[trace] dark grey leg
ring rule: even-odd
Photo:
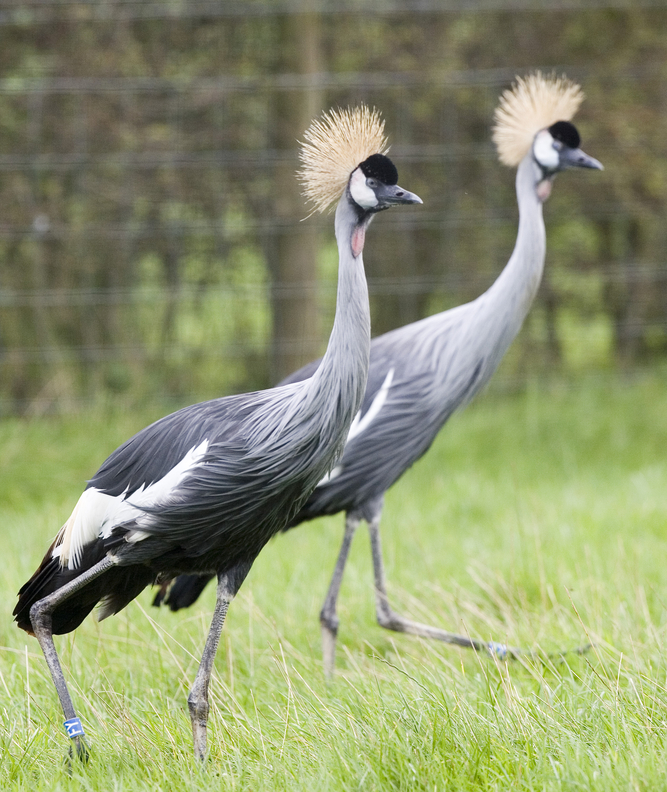
[[[52,630],[52,615],[57,606],[67,599],[93,579],[97,578],[116,563],[112,557],[105,557],[104,559],[58,590],[33,604],[30,610],[30,618],[35,636],[39,642],[49,669],[66,719],[65,724],[68,734],[73,741],[76,754],[80,759],[87,759],[88,752],[82,727],[74,709],[55,647]]]
[[[329,679],[334,672],[336,643],[339,621],[336,611],[336,604],[351,543],[360,521],[359,517],[348,513],[346,516],[344,537],[329,588],[320,615],[325,674]]]
[[[218,576],[217,596],[216,603],[211,625],[198,671],[188,698],[188,705],[190,713],[193,733],[194,751],[196,758],[203,761],[206,755],[207,747],[207,724],[209,711],[208,694],[211,673],[226,615],[231,601],[238,587],[232,588],[228,574]]]
[[[487,642],[454,633],[447,632],[441,629],[409,620],[398,614],[392,609],[388,602],[379,528],[380,514],[368,523],[371,545],[375,582],[377,622],[384,628],[395,631],[438,640],[448,643],[490,654],[501,659],[512,657],[516,658],[523,653],[519,649],[511,648],[497,642]]]

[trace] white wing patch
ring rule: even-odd
[[[100,537],[106,537],[110,535],[114,527],[133,520],[139,525],[150,520],[151,516],[146,514],[141,507],[154,506],[166,502],[171,494],[191,471],[200,463],[208,448],[208,440],[204,440],[201,444],[189,450],[180,462],[161,479],[145,488],[143,486],[133,493],[130,500],[126,499],[125,493],[118,496],[112,496],[92,487],[83,492],[71,515],[57,536],[52,556],[60,558],[61,566],[75,569],[80,562],[84,546]],[[144,539],[148,534],[138,530],[131,533],[127,540],[134,542]]]
[[[346,441],[346,445],[355,437],[359,435],[366,430],[371,423],[377,416],[384,405],[388,397],[389,390],[392,384],[395,369],[391,368],[388,372],[382,385],[376,394],[368,410],[364,416],[360,419],[360,412],[357,413],[351,425]],[[343,465],[337,465],[325,476],[318,482],[317,487],[324,486],[336,478],[342,473]]]
[[[393,380],[394,368],[390,368],[381,387],[375,396],[368,410],[362,419],[359,412],[355,417],[349,431],[346,443],[366,430],[370,424],[377,416],[386,401]]]

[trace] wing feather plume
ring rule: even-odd
[[[494,114],[493,140],[496,146],[500,162],[511,167],[517,166],[529,150],[537,132],[552,125],[557,121],[570,121],[575,114],[584,98],[581,87],[563,76],[558,77],[554,74],[545,77],[539,70],[524,78],[518,77],[512,87],[503,93]]]
[[[354,169],[371,155],[377,153],[386,154],[388,150],[387,140],[384,134],[384,122],[376,109],[369,109],[365,104],[352,108],[331,110],[315,120],[304,134],[305,139],[300,145],[301,168],[298,173],[305,198],[314,204],[313,212],[323,212],[341,196]]]

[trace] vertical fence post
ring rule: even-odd
[[[321,107],[321,93],[317,85],[317,76],[320,71],[320,20],[318,14],[304,7],[303,13],[285,14],[280,21],[280,44],[283,73],[308,76],[303,89],[278,91],[275,100],[275,132],[276,148],[282,153],[295,155],[282,157],[276,167],[274,184],[275,210],[278,227],[270,255],[272,323],[271,378],[275,383],[317,355],[318,349],[317,270],[317,234],[311,223],[298,223],[305,215],[305,208],[295,176],[296,164],[296,142]]]

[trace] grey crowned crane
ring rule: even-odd
[[[397,186],[397,169],[387,157],[383,123],[378,113],[363,106],[352,110],[333,111],[311,125],[301,150],[303,191],[320,212],[336,201],[335,229],[339,252],[338,294],[334,324],[326,353],[310,377],[264,391],[227,397],[189,406],[145,428],[113,452],[94,475],[32,578],[21,588],[14,614],[19,627],[38,637],[65,715],[65,726],[79,756],[87,756],[83,728],[75,713],[52,636],[73,631],[100,601],[100,620],[121,610],[149,584],[184,573],[214,574],[218,581],[216,605],[200,665],[188,699],[196,758],[204,759],[207,744],[208,688],[214,659],[228,607],[266,542],[290,524],[319,481],[330,471],[339,458],[351,424],[364,396],[369,360],[370,336],[369,302],[362,257],[366,229],[376,213],[398,204],[422,203],[417,196]]]
[[[344,539],[321,614],[325,670],[333,672],[338,622],[336,603],[351,541],[362,519],[368,523],[374,571],[377,619],[381,627],[502,655],[517,652],[494,642],[488,643],[409,620],[398,614],[389,606],[379,530],[385,492],[424,454],[454,411],[467,405],[492,376],[521,327],[537,293],[544,267],[546,240],[542,209],[557,172],[574,167],[601,169],[601,164],[581,151],[579,135],[571,120],[584,97],[579,87],[564,78],[545,77],[538,72],[521,79],[502,96],[495,114],[494,139],[502,164],[517,167],[516,188],[519,211],[519,228],[515,247],[507,265],[492,286],[476,300],[387,333],[372,340],[369,378],[363,402],[350,430],[341,462],[322,480],[288,527],[325,515],[346,512]],[[163,588],[156,598],[156,605],[163,599],[174,610],[193,604],[209,579],[186,576]],[[284,381],[293,383],[311,375],[318,364],[313,362]]]

